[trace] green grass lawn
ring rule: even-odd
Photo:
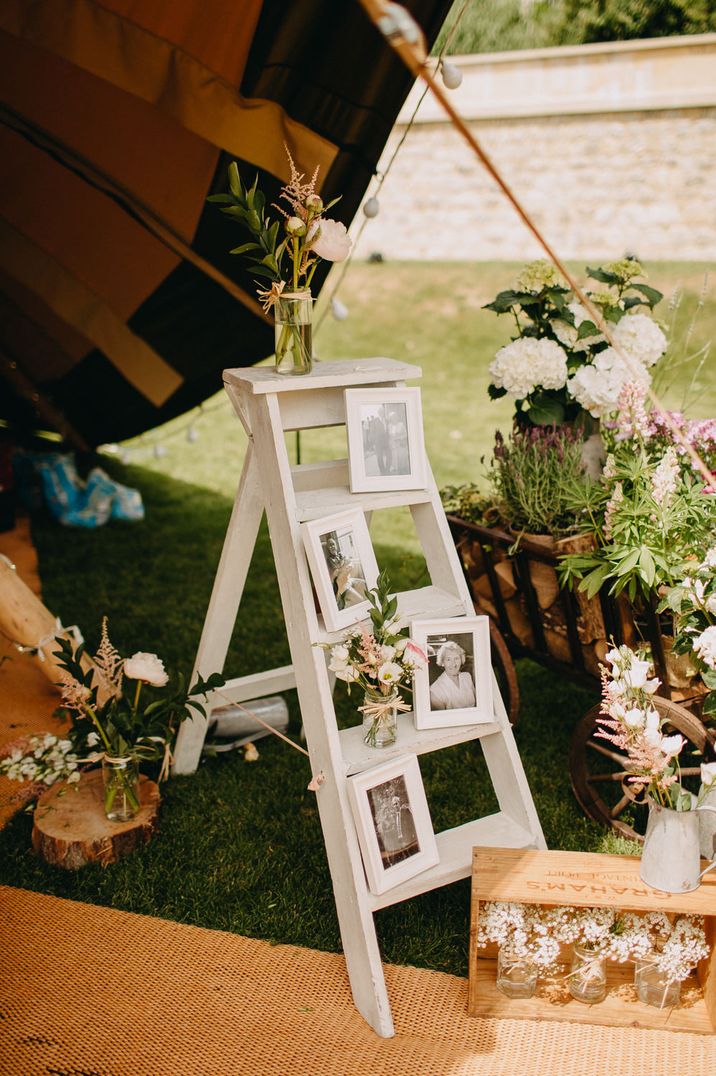
[[[305,788],[311,776],[305,759],[278,741],[261,741],[259,762],[248,765],[238,753],[203,762],[196,776],[174,780],[164,787],[161,833],[144,849],[113,866],[67,873],[38,862],[29,850],[31,817],[21,813],[0,834],[0,882],[72,898],[274,940],[336,951],[340,944],[315,799]],[[97,642],[102,614],[108,614],[112,639],[121,651],[156,650],[170,668],[191,669],[240,471],[247,438],[220,396],[199,420],[199,441],[187,443],[185,417],[135,443],[129,466],[111,457],[107,466],[118,478],[142,489],[148,516],[143,524],[109,526],[94,532],[61,529],[44,518],[34,520],[45,602],[67,623],[79,623],[92,647]],[[509,427],[510,407],[486,399],[487,363],[505,337],[509,327],[479,307],[512,281],[516,265],[367,265],[352,266],[341,296],[352,310],[348,322],[326,320],[317,339],[322,358],[385,354],[421,365],[427,449],[440,484],[477,479],[496,426]],[[570,730],[595,699],[595,693],[558,678],[528,661],[519,667],[523,703],[516,737],[549,847],[598,850],[617,846],[600,828],[582,816],[570,790],[566,766]],[[381,912],[376,919],[385,959],[465,974],[469,894],[466,881]],[[238,675],[285,663],[288,653],[268,537],[263,528],[229,655],[227,675]],[[452,826],[495,808],[479,744],[470,744],[420,758],[435,830]],[[397,513],[376,513],[374,536],[377,558],[401,589],[421,584],[425,572],[408,519]],[[669,293],[681,282],[687,293],[678,317],[696,305],[704,269],[694,265],[652,266],[650,281]],[[323,431],[303,438],[303,460],[346,451],[343,432]],[[689,347],[694,350],[716,330],[716,304],[711,300],[703,307]],[[713,385],[697,384],[699,415],[716,413]],[[339,722],[354,723],[356,699],[338,693]],[[294,693],[289,693],[292,734],[297,737],[301,722]],[[688,378],[682,370],[668,403],[678,404]],[[160,435],[168,454],[154,459],[150,446]]]

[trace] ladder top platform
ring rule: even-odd
[[[339,387],[347,382],[352,386],[378,384],[419,378],[423,375],[420,367],[383,357],[352,359],[317,362],[310,373],[300,376],[288,376],[276,373],[273,367],[253,367],[228,369],[223,372],[224,384],[238,387],[252,394],[266,394],[280,392],[291,392]]]

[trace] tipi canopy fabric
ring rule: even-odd
[[[193,407],[220,388],[223,367],[253,364],[272,352],[272,321],[258,306],[250,270],[228,252],[244,235],[205,198],[226,188],[227,163],[235,158],[243,178],[258,181],[272,201],[288,176],[285,142],[301,170],[310,175],[318,164],[323,197],[343,196],[331,214],[350,224],[413,79],[354,0],[0,0],[0,417],[14,424],[57,430],[76,444],[90,446],[133,436]],[[408,0],[407,6],[432,42],[450,6],[450,0]],[[326,275],[314,277],[315,294]]]

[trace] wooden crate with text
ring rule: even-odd
[[[661,893],[645,885],[639,878],[639,858],[615,855],[475,847],[473,855],[471,928],[470,933],[468,1014],[476,1016],[499,1018],[567,1021],[611,1026],[647,1028],[709,1034],[716,1034],[716,872],[706,876],[697,890],[684,894]],[[608,995],[603,1002],[589,1006],[572,998],[563,979],[540,982],[536,995],[529,999],[508,999],[496,989],[496,963],[494,951],[478,949],[476,944],[480,907],[487,901],[494,901],[586,907],[611,907],[638,912],[661,911],[668,913],[704,915],[710,955],[683,985],[681,1005],[665,1011],[639,1002],[633,984],[633,964],[608,963]]]

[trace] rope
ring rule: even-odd
[[[370,219],[365,216],[354,238],[348,258],[343,262],[328,300],[314,326],[314,330],[317,334],[327,315],[332,300],[336,295],[342,283],[366,226],[370,223]],[[419,110],[430,88],[426,85],[416,104],[414,109],[396,146],[392,153],[384,171],[375,173],[379,180],[373,192],[373,197],[377,196],[389,174],[394,162],[415,122]],[[463,5],[456,18],[452,27],[437,57],[436,64],[437,68],[450,44],[468,6],[471,0],[464,0]]]
[[[236,702],[220,690],[217,689],[214,693],[230,704],[237,707],[268,731],[282,740],[290,746],[304,755],[310,760],[310,755],[307,750],[278,730],[273,727],[240,703]],[[325,774],[321,770],[316,776],[315,774],[307,787],[310,791],[317,791],[319,786],[325,782]]]
[[[631,373],[637,377],[641,372],[636,361],[631,359],[616,342],[603,317],[574,279],[562,260],[530,216],[481,145],[454,108],[427,68],[427,57],[422,41],[422,34],[409,13],[399,5],[381,0],[360,0],[368,15],[412,72],[426,82],[454,125],[511,204],[527,228],[569,285],[611,347],[618,353]],[[647,386],[647,396],[670,430],[675,440],[684,450],[697,470],[701,473],[707,486],[712,486],[713,477],[709,469],[666,410],[651,386]],[[408,22],[416,29],[410,33]]]

